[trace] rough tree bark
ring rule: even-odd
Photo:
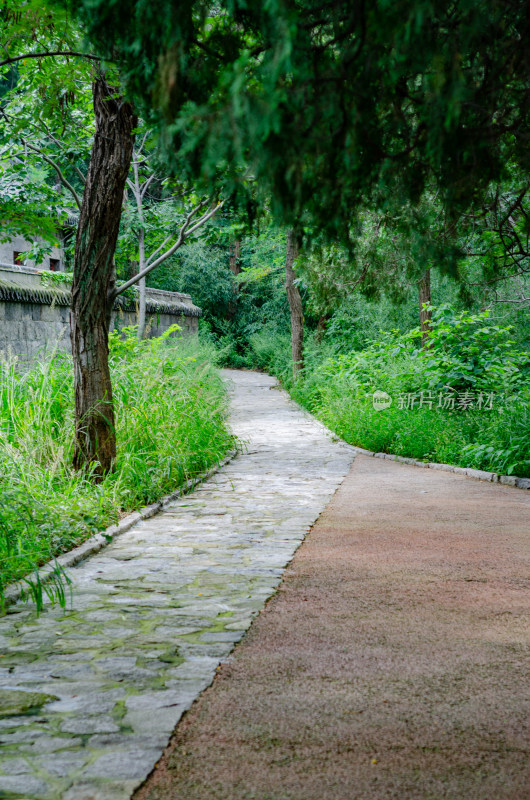
[[[229,263],[231,272],[236,276],[240,274],[242,270],[241,269],[240,259],[241,257],[241,244],[240,240],[234,240],[229,247]]]
[[[108,360],[108,336],[112,306],[112,293],[115,287],[114,254],[121,215],[124,189],[131,162],[134,140],[133,131],[138,122],[132,106],[121,98],[117,89],[108,85],[101,75],[93,84],[93,97],[96,125],[96,130],[82,203],[76,241],[70,319],[75,382],[76,448],[73,462],[76,469],[92,464],[94,477],[100,480],[111,468],[116,452],[113,400]]]
[[[293,267],[294,262],[298,255],[298,247],[295,234],[293,230],[288,230],[287,235],[286,272],[286,283],[285,283],[290,311],[291,325],[291,335],[293,370],[293,380],[296,380],[298,374],[303,367],[304,359],[304,322],[302,304],[300,292],[295,282],[295,273]]]
[[[229,267],[235,278],[242,272],[240,259],[241,255],[241,244],[239,240],[235,240],[229,244]],[[239,284],[235,282],[232,299],[228,302],[228,317],[231,321],[236,315],[239,292]]]
[[[420,322],[422,348],[426,348],[428,344],[428,336],[432,315],[431,311],[424,308],[424,304],[431,305],[431,299],[430,269],[427,269],[419,283],[419,300]]]

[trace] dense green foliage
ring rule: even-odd
[[[285,334],[289,324],[289,314],[284,284],[285,235],[276,229],[266,228],[261,234],[242,236],[239,267],[242,271],[236,278],[228,267],[229,242],[235,234],[225,218],[220,218],[208,232],[209,240],[204,239],[188,244],[177,253],[172,260],[160,266],[150,277],[150,285],[159,288],[188,292],[204,313],[200,322],[202,338],[215,344],[222,362],[237,367],[251,366],[253,362],[251,340],[266,324],[269,330]]]
[[[28,371],[20,371],[13,360],[0,362],[0,599],[3,586],[117,520],[120,514],[156,500],[222,458],[233,442],[224,424],[225,402],[222,384],[213,371],[208,350],[166,337],[139,342],[132,330],[125,337],[111,334],[111,365],[117,414],[118,457],[114,471],[99,485],[94,485],[87,475],[72,469],[73,429],[73,380],[71,359],[60,355],[42,360]]]
[[[93,77],[93,61],[66,55],[51,58],[25,59],[0,67],[0,94],[1,110],[0,133],[0,217],[2,221],[1,237],[19,234],[33,242],[39,234],[48,242],[57,243],[60,229],[80,204],[94,129],[91,84]],[[80,50],[83,34],[66,13],[57,8],[52,11],[49,4],[33,0],[21,6],[9,0],[2,5],[0,16],[0,39],[3,57],[15,57],[34,52]],[[31,256],[38,262],[44,253],[37,248]]]
[[[221,360],[232,366],[263,369],[279,377],[295,398],[348,441],[370,449],[524,476],[530,474],[530,328],[525,305],[493,304],[490,310],[481,312],[482,288],[470,287],[467,297],[462,297],[457,283],[433,270],[432,286],[434,313],[429,347],[423,351],[419,345],[417,288],[405,286],[398,303],[382,291],[372,300],[365,299],[358,289],[338,288],[331,304],[323,304],[322,294],[311,269],[300,263],[300,286],[305,307],[307,332],[306,365],[296,385],[292,385],[289,319],[283,282],[286,237],[270,228],[241,238],[241,274],[236,282],[228,268],[228,248],[221,242],[197,244],[183,250],[179,262],[167,268],[163,281],[173,280],[172,288],[192,291],[195,300],[207,308],[207,320],[201,335],[217,344]],[[385,391],[394,399],[390,408],[375,410],[371,399],[375,390]],[[330,309],[319,331],[319,315],[324,309]],[[232,307],[228,302],[239,285]]]
[[[359,349],[346,349],[331,326],[323,343],[309,345],[304,373],[293,387],[290,378],[288,339],[263,335],[254,342],[256,364],[279,375],[296,400],[306,407],[346,441],[373,451],[387,452],[417,459],[485,469],[504,474],[530,475],[530,350],[522,351],[514,345],[509,327],[494,324],[487,313],[471,314],[464,312],[457,314],[445,306],[435,315],[429,347],[423,351],[419,345],[420,333],[418,327],[403,333],[395,331],[380,332],[378,339]],[[390,407],[374,408],[373,395],[375,391],[386,392],[393,399]]]
[[[212,6],[202,0],[81,0],[57,0],[53,14],[40,0],[30,0],[22,12],[9,0],[0,18],[5,53],[89,47],[113,61],[147,126],[148,158],[137,141],[136,165],[145,203],[126,205],[116,257],[119,279],[130,277],[144,237],[148,255],[167,246],[194,195],[181,189],[189,185],[213,198],[230,198],[208,234],[188,243],[149,276],[153,287],[188,292],[203,309],[202,338],[218,348],[218,359],[231,366],[261,368],[277,374],[300,401],[348,441],[375,450],[523,475],[530,474],[528,277],[530,260],[528,173],[530,96],[527,3],[521,0],[396,1],[334,0],[324,6],[312,0],[232,0]],[[230,440],[222,424],[220,389],[199,364],[173,348],[112,337],[112,366],[118,417],[119,454],[115,472],[94,488],[88,474],[72,472],[72,384],[69,360],[46,361],[23,375],[10,364],[2,366],[0,553],[4,558],[0,580],[12,579],[106,524],[117,513],[153,499],[224,452]],[[58,222],[80,202],[93,130],[89,62],[64,55],[6,65],[1,72],[5,129],[0,134],[0,207],[5,233],[53,236]],[[302,250],[295,266],[304,306],[307,349],[305,366],[294,386],[291,375],[288,308],[284,289],[285,229],[273,225],[294,226]],[[419,347],[417,281],[428,269],[432,271],[434,316],[428,348]],[[387,408],[374,408],[373,392],[386,392],[393,401]],[[229,250],[237,241],[239,257],[229,266]]]
[[[528,171],[529,60],[525,43],[528,32],[527,4],[523,1],[459,0],[450,4],[440,0],[363,1],[335,0],[324,5],[311,0],[231,0],[214,6],[201,0],[113,0],[85,0],[76,6],[96,49],[117,61],[131,92],[146,117],[159,129],[167,161],[178,174],[184,172],[210,190],[215,185],[245,193],[251,176],[259,198],[271,197],[272,214],[284,224],[306,221],[312,232],[326,231],[348,244],[352,219],[374,191],[416,199],[432,181],[450,207],[464,207],[493,180],[498,180],[512,161]]]

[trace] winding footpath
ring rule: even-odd
[[[134,800],[523,800],[530,798],[530,694],[529,690],[530,596],[530,493],[454,474],[360,455],[289,565],[278,590],[214,680],[176,729],[170,745],[147,782],[134,796]]]
[[[31,608],[17,603],[0,622],[0,797],[39,800],[126,800],[154,768],[181,716],[212,681],[218,669],[276,589],[293,554],[350,469],[354,449],[334,440],[320,424],[295,406],[267,375],[226,371],[232,386],[232,427],[247,449],[191,494],[171,504],[166,511],[134,527],[96,555],[72,569],[73,609],[49,609],[37,620]]]

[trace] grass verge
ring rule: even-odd
[[[225,424],[226,402],[223,385],[214,368],[210,350],[185,340],[164,337],[138,342],[132,329],[121,337],[111,334],[110,357],[117,423],[118,454],[115,469],[100,485],[93,485],[89,475],[72,469],[74,417],[72,358],[62,354],[39,361],[26,371],[21,371],[14,358],[0,362],[0,605],[5,585],[19,579],[55,556],[72,548],[94,533],[117,521],[121,515],[156,500],[221,460],[233,445],[233,438]]]
[[[457,315],[449,307],[442,307],[433,317],[428,348],[421,348],[421,332],[416,328],[404,334],[386,333],[362,350],[345,351],[332,341],[322,342],[307,337],[304,368],[293,385],[289,338],[262,332],[251,338],[253,364],[277,376],[295,399],[347,442],[377,452],[385,452],[426,461],[444,463],[530,478],[530,353],[518,350],[511,337],[511,329],[492,325],[487,311],[474,315],[463,312]],[[390,405],[374,406],[375,392],[384,392],[391,400]]]
[[[374,409],[372,393],[360,393],[356,387],[347,381],[339,381],[339,386],[328,378],[316,393],[314,383],[309,391],[303,382],[291,389],[292,396],[339,436],[349,443],[376,452],[385,452],[430,462],[445,463],[523,477],[530,476],[530,391],[504,401],[500,399],[492,408],[443,410],[433,407],[399,408],[394,393],[392,406],[382,409]]]

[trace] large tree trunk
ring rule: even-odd
[[[116,453],[116,445],[113,400],[108,360],[108,336],[112,306],[109,294],[114,287],[114,254],[120,221],[125,182],[129,171],[134,141],[133,131],[138,121],[131,105],[120,97],[116,88],[108,86],[103,77],[98,77],[93,86],[93,95],[96,129],[87,179],[85,186],[76,241],[70,319],[75,382],[76,448],[73,462],[76,469],[92,464],[94,477],[99,480],[111,469]]]
[[[291,323],[291,334],[293,369],[293,380],[296,380],[298,374],[303,366],[304,358],[303,341],[304,343],[304,322],[301,296],[298,287],[295,283],[295,273],[293,269],[293,265],[298,255],[298,248],[294,231],[290,229],[287,233],[286,272],[286,288],[290,311]]]
[[[431,305],[431,299],[430,269],[427,269],[419,283],[419,299],[420,325],[422,337],[421,340],[423,348],[426,348],[428,344],[428,336],[432,314],[430,310],[423,308],[424,304]]]

